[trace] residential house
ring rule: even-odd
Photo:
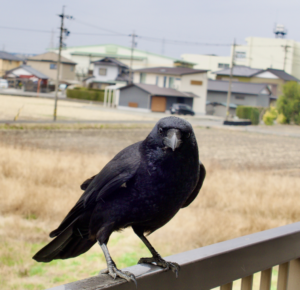
[[[237,82],[233,81],[231,85],[231,94],[230,105],[231,109],[233,109],[239,105],[261,107],[269,107],[270,103],[275,98],[272,94],[272,92],[268,84],[262,84],[242,82]],[[207,99],[206,105],[210,107],[213,105],[223,106],[223,110],[220,109],[216,112],[211,112],[210,108],[207,108],[207,112],[211,114],[226,117],[226,111],[227,97],[229,86],[229,82],[222,80],[208,80]]]
[[[26,91],[32,91],[47,92],[48,78],[48,76],[37,70],[28,65],[22,65],[18,67],[10,70],[6,72],[5,77],[8,81],[9,83],[9,87],[19,88],[24,87],[25,92]]]
[[[266,69],[267,70],[254,68],[238,65],[240,66],[234,66],[233,70],[232,75],[233,80],[237,81],[255,83],[262,83],[269,84],[273,95],[279,97],[282,93],[282,85],[289,81],[295,81],[299,82],[298,79],[282,70],[274,69],[270,68]],[[230,68],[214,72],[217,80],[229,80],[230,76]]]
[[[226,69],[230,67],[231,61],[230,56],[224,56],[212,55],[188,54],[182,54],[181,57],[184,61],[190,62],[194,64],[193,68],[198,69],[203,69],[208,71],[208,78],[211,79],[215,79],[216,75],[212,72],[222,69]]]
[[[8,71],[21,65],[22,63],[22,59],[12,54],[8,53],[4,51],[0,51],[0,77],[2,77],[5,75],[6,71]]]
[[[130,76],[129,73],[129,67],[123,63],[113,58],[107,57],[102,59],[101,59],[94,62],[93,76],[91,76],[83,80],[85,85],[86,86],[94,88],[103,89],[108,86],[117,84],[126,86],[129,81]]]
[[[42,54],[27,58],[27,64],[46,75],[47,75],[50,80],[55,83],[57,76],[57,68],[58,54],[54,52],[47,52]],[[71,60],[66,58],[62,56],[61,59],[59,78],[60,82],[70,84],[76,83],[76,78],[75,69],[76,63]]]
[[[137,83],[133,83],[129,85],[119,89],[119,99],[118,108],[123,109],[127,109],[134,108],[135,110],[147,112],[164,112],[170,108],[174,103],[183,103],[188,105],[192,107],[195,100],[200,97],[190,92],[182,92],[172,88],[160,87],[156,85],[151,84]]]
[[[152,97],[155,92],[155,95],[156,102],[160,102],[162,105],[161,111],[168,110],[171,103],[185,103],[190,105],[197,114],[205,114],[206,97],[207,89],[207,70],[197,70],[186,67],[154,67],[152,68],[146,68],[134,70],[133,81],[136,84],[152,85],[150,93]],[[167,99],[165,93],[170,97],[169,93],[174,94],[176,89],[177,94],[172,96],[177,98],[175,99]],[[148,108],[153,110],[152,102],[153,98],[151,98]],[[120,93],[120,101],[122,98],[123,90]],[[162,96],[157,95],[158,91],[162,93]],[[165,88],[164,92],[160,89]],[[165,90],[170,88],[172,91]],[[154,93],[154,87],[157,87]],[[146,90],[150,90],[149,86]],[[136,97],[132,96],[133,100]],[[157,99],[160,97],[160,101]]]
[[[102,45],[81,46],[69,47],[63,48],[62,53],[63,56],[77,63],[76,69],[76,73],[78,77],[82,78],[82,79],[92,75],[94,68],[94,62],[101,58],[105,58],[107,57],[115,59],[132,68],[133,69],[162,66],[170,67],[179,66],[193,66],[191,63],[174,58],[137,49],[134,49],[132,56],[131,53],[131,47],[127,47],[119,45],[111,44],[104,44]],[[59,52],[56,48],[55,52]]]

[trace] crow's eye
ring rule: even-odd
[[[187,138],[189,138],[191,135],[191,133],[188,133],[186,137]]]
[[[159,133],[162,134],[163,133],[163,129],[161,128],[159,128]]]

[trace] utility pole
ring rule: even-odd
[[[229,84],[227,97],[226,112],[226,120],[228,120],[229,114],[229,107],[231,95],[231,91],[232,79],[234,65],[235,55],[235,46],[236,48],[235,38],[234,40],[232,52],[232,56],[231,63],[230,73]]]
[[[130,64],[130,77],[129,82],[132,83],[133,83],[132,74],[132,68],[133,58],[134,48],[136,44],[135,41],[135,37],[137,37],[137,36],[134,32],[133,30],[133,34],[128,35],[132,37],[131,53]]]
[[[285,72],[286,62],[287,56],[288,48],[292,47],[288,45],[282,45],[282,46],[284,49],[284,62],[283,69]]]
[[[64,18],[70,19],[74,18],[72,16],[68,16],[64,14],[64,10],[65,6],[63,6],[62,13],[63,14],[58,15],[61,19],[60,33],[59,42],[59,51],[57,65],[56,69],[57,69],[56,85],[55,90],[55,98],[54,113],[53,120],[56,121],[57,115],[57,103],[58,95],[59,77],[60,70],[61,56],[61,52],[63,44],[63,34],[64,32],[67,37],[70,33],[67,29],[64,29]]]

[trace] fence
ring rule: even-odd
[[[231,290],[233,280],[242,279],[241,286],[241,290],[252,290],[253,278],[254,273],[261,272],[260,286],[259,290],[271,290],[271,283],[272,267],[279,265],[279,269],[277,283],[277,290],[300,290],[300,242],[300,222],[293,224],[257,233],[174,255],[166,258],[166,260],[176,262],[181,265],[181,270],[177,279],[173,272],[161,270],[154,266],[148,265],[138,265],[127,268],[126,270],[131,272],[137,276],[138,290],[158,290],[162,289],[167,290],[208,290],[217,287],[221,290]],[[52,288],[50,290],[78,290],[84,289],[89,290],[104,289],[108,288],[112,290],[132,290],[136,289],[134,283],[129,283],[119,279],[114,280],[107,275],[101,275]]]

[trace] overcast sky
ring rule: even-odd
[[[2,2],[0,12],[0,50],[18,53],[42,53],[53,44],[57,46],[60,20],[57,14],[61,13],[63,4],[66,6],[65,10],[66,14],[74,16],[74,20],[65,19],[65,27],[69,29],[72,34],[64,41],[69,46],[91,45],[112,43],[127,46],[131,46],[131,40],[128,35],[134,30],[137,35],[137,48],[151,52],[179,58],[182,53],[189,53],[229,55],[230,51],[228,44],[232,43],[235,37],[239,44],[245,43],[245,38],[250,36],[274,38],[273,29],[276,22],[285,25],[288,30],[287,38],[300,41],[299,22],[300,0],[294,0],[246,0],[213,0],[209,1],[189,0],[178,1],[170,0],[111,0],[107,1],[93,0],[53,0],[49,1],[35,0],[24,1],[16,0]],[[169,40],[174,40],[191,42],[220,44],[223,46],[211,46],[169,43]],[[35,32],[26,30],[42,30],[46,32]],[[25,30],[6,29],[11,27]],[[100,34],[98,35],[83,35],[85,34]],[[165,38],[165,43],[163,46],[163,38]],[[55,31],[54,36],[50,31]],[[150,40],[146,38],[155,38]]]

